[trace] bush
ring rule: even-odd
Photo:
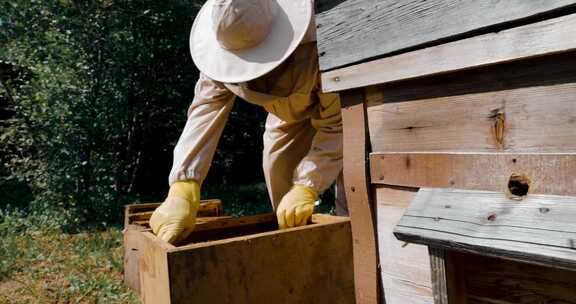
[[[21,205],[30,200],[32,210],[56,210],[67,218],[71,228],[83,226],[89,223],[119,222],[122,214],[120,206],[137,199],[159,201],[167,190],[167,177],[171,164],[173,147],[185,122],[185,113],[193,95],[194,84],[198,76],[189,55],[188,42],[189,29],[202,1],[174,0],[167,1],[137,0],[114,1],[108,0],[90,1],[50,0],[40,1],[16,0],[0,3],[0,162],[0,193],[16,191],[21,194],[0,198],[0,209],[4,204]],[[231,116],[232,127],[227,127],[209,179],[213,184],[239,181],[248,183],[262,178],[261,170],[242,170],[245,164],[260,167],[260,137],[264,112],[238,103]]]

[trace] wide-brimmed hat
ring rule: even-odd
[[[240,83],[255,79],[269,72],[282,63],[297,47],[305,36],[312,17],[312,2],[308,0],[208,0],[203,6],[197,16],[192,27],[190,38],[190,49],[193,60],[199,70],[212,79],[227,83]]]

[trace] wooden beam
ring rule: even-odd
[[[486,91],[475,91],[472,87],[460,90],[456,89],[460,84],[449,80],[443,85],[446,95],[438,97],[418,94],[418,99],[408,96],[396,97],[389,95],[383,95],[386,88],[378,89],[372,97],[374,103],[368,109],[368,118],[373,152],[427,151],[524,152],[576,152],[576,69],[575,60],[561,60],[557,63],[572,67],[564,70],[573,74],[564,77],[561,67],[555,72],[542,68],[542,75],[535,78],[542,80],[531,83],[523,80],[500,78],[501,73],[493,73],[494,82],[475,82],[477,78],[490,77],[489,73],[473,76],[470,82],[479,89],[482,84]],[[525,71],[512,68],[508,73],[520,75]],[[433,92],[437,87],[426,87]],[[394,89],[390,89],[387,94],[393,94]],[[457,91],[452,95],[451,88]]]
[[[379,303],[381,297],[378,279],[378,251],[376,237],[374,207],[369,192],[369,185],[367,163],[367,146],[368,140],[366,123],[366,112],[363,92],[359,90],[341,92],[344,154],[344,169],[343,167],[345,189],[351,221],[353,240],[356,303]]]
[[[125,205],[125,226],[131,224],[136,221],[148,221],[154,211],[162,203],[145,203],[143,204],[137,204]],[[210,217],[219,216],[223,215],[223,210],[221,201],[218,199],[210,199],[208,200],[201,200],[199,208],[197,212],[197,217]]]
[[[449,304],[448,288],[447,283],[448,276],[447,271],[448,268],[446,264],[448,263],[447,255],[445,250],[433,247],[429,247],[430,261],[430,265],[432,277],[432,284],[434,300],[434,304]]]
[[[493,192],[421,188],[395,229],[394,234],[400,240],[451,250],[467,252],[559,268],[576,270],[576,247],[575,243],[576,233],[576,197],[545,195],[529,195],[522,200],[510,199],[504,193]]]
[[[341,0],[319,5],[322,10],[316,16],[318,46],[320,57],[320,69],[325,71],[383,56],[392,53],[456,39],[465,35],[469,36],[473,32],[487,32],[490,28],[499,25],[499,30],[513,22],[537,16],[574,5],[576,0],[529,0],[484,1],[468,0],[456,1],[434,0],[423,1],[419,0]],[[546,39],[544,36],[537,39]]]
[[[576,49],[576,23],[576,14],[556,18],[503,31],[483,35],[381,59],[322,73],[322,87],[325,92],[330,92],[391,82],[475,68],[495,64],[564,52]]]
[[[515,154],[493,153],[373,153],[370,157],[371,179],[373,183],[412,187],[453,188],[476,190],[483,190],[505,192],[509,191],[509,181],[512,175],[525,177],[529,184],[529,193],[568,195],[576,195],[576,153],[556,154]]]

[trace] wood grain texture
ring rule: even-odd
[[[167,279],[169,274],[168,261],[168,256],[167,251],[175,247],[156,238],[152,233],[142,231],[137,234],[139,249],[139,256],[138,263],[139,267],[140,289],[140,299],[142,303],[155,303],[170,304],[171,295],[170,292],[170,283]]]
[[[204,217],[197,217],[196,220],[196,225],[195,229],[202,229],[203,225],[203,224],[211,222],[217,219],[224,219],[233,217],[231,216],[206,216]],[[133,221],[131,225],[129,226],[135,226],[144,227],[148,229],[149,227],[149,220],[140,220],[138,221]]]
[[[138,295],[140,292],[140,285],[139,262],[139,257],[140,239],[138,235],[138,230],[134,229],[128,229],[123,232],[123,245],[124,249],[123,268],[123,276],[124,284]]]
[[[123,237],[124,257],[124,284],[129,288],[138,294],[140,293],[140,282],[139,263],[140,245],[141,239],[139,236],[142,231],[149,231],[148,221],[152,213],[161,203],[147,203],[145,204],[133,204],[125,206],[125,212]],[[202,200],[198,212],[197,225],[196,230],[202,230],[207,223],[222,218],[218,216],[223,214],[222,206],[220,200]]]
[[[486,34],[474,37],[380,59],[322,73],[322,87],[324,92],[331,92],[409,79],[475,68],[495,64],[547,55],[576,49],[576,20],[576,14],[565,16],[493,33]]]
[[[378,279],[378,251],[376,234],[374,206],[369,193],[369,185],[367,164],[366,160],[368,139],[366,123],[366,111],[364,103],[364,95],[362,91],[346,91],[341,93],[344,153],[343,158],[343,172],[346,196],[351,221],[354,247],[354,268],[356,303],[379,303],[381,297]]]
[[[407,49],[433,43],[439,43],[465,34],[492,26],[527,18],[576,4],[572,0],[533,0],[481,1],[467,0],[457,1],[435,0],[431,1],[409,0],[349,0],[347,1],[336,1],[336,5],[324,5],[325,11],[319,12],[316,16],[318,47],[320,56],[320,69],[324,71]]]
[[[576,153],[554,154],[517,154],[495,153],[373,153],[370,157],[371,179],[373,183],[412,187],[453,188],[462,189],[508,192],[509,179],[513,175],[523,175],[529,179],[529,193],[543,194],[576,195]]]
[[[545,303],[557,303],[572,304],[576,303],[576,279],[576,272],[533,265],[511,261],[463,253],[450,252],[451,259],[456,262],[456,266],[461,270],[461,275],[453,279],[462,283],[465,298],[463,302],[452,302],[455,303],[486,304],[522,304]]]
[[[385,103],[388,97],[378,93],[386,89],[376,90],[369,98],[374,106],[367,108],[371,142],[374,152],[430,151],[521,152],[576,152],[576,58],[563,63],[570,66],[573,74],[556,81],[568,83],[525,83],[525,87],[520,83],[512,84],[505,79],[501,79],[501,87],[484,87],[491,91],[471,92],[472,88],[450,92],[451,86],[461,85],[448,82],[442,86],[446,89],[445,96],[417,99],[406,98],[406,103],[389,96],[390,103]],[[502,130],[499,138],[497,128],[500,123]],[[541,77],[546,77],[547,73],[543,69]],[[494,74],[496,82],[498,75]]]
[[[125,225],[135,222],[148,221],[154,211],[161,203],[146,203],[144,204],[134,204],[125,206]],[[223,216],[223,210],[221,201],[217,199],[212,199],[210,200],[201,200],[201,202],[197,214],[198,217],[206,217]]]
[[[543,265],[556,268],[576,269],[576,221],[576,197],[547,195],[529,195],[521,201],[509,199],[505,194],[496,192],[435,189],[421,188],[395,229],[394,234],[400,240],[457,251],[461,251]]]
[[[154,293],[155,298],[143,297],[143,303],[168,303],[172,304],[187,303],[338,303],[346,304],[354,302],[354,289],[352,255],[352,245],[350,221],[346,218],[313,215],[311,225],[282,230],[274,230],[261,233],[249,234],[186,245],[169,249],[161,247],[159,243],[147,242],[150,246],[145,248],[144,256],[155,255],[155,260],[163,258],[169,272],[156,272],[140,270],[146,277],[142,289],[158,290],[153,279],[162,275],[162,282],[169,282],[169,294],[167,299],[161,289],[159,294]],[[149,240],[157,241],[152,234],[143,232]],[[150,268],[146,258],[144,266]]]
[[[393,230],[408,205],[413,198],[417,190],[413,188],[404,188],[384,186],[376,186],[378,242],[381,277],[386,303],[427,304],[433,303],[431,284],[430,268],[427,247],[398,241],[393,234]]]
[[[447,259],[445,250],[433,247],[428,248],[430,258],[431,276],[434,301],[435,304],[449,304],[448,288],[447,283],[448,278],[447,269]]]

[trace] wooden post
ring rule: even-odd
[[[349,213],[351,220],[353,239],[354,269],[355,292],[356,302],[360,304],[371,303],[379,303],[383,298],[379,284],[377,240],[375,226],[375,214],[369,190],[368,163],[367,159],[368,143],[366,113],[363,90],[358,89],[341,92],[344,147],[344,180]]]

